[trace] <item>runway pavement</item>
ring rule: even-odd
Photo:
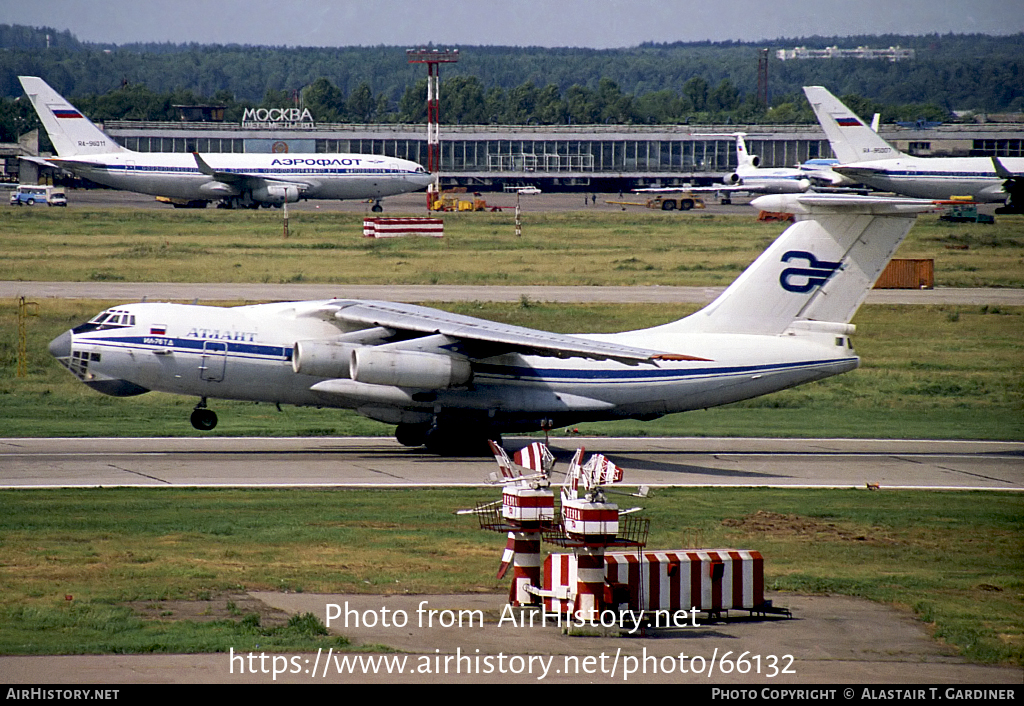
[[[0,488],[128,486],[147,487],[225,486],[254,487],[336,486],[371,487],[464,486],[483,485],[496,466],[491,458],[444,458],[401,446],[391,438],[205,438],[97,439],[0,439]],[[865,487],[869,483],[885,488],[1024,490],[1024,442],[1000,442],[809,439],[692,438],[601,438],[555,437],[550,442],[562,470],[577,447],[604,454],[625,469],[629,484],[654,486]],[[508,449],[528,442],[514,438],[506,441]]]

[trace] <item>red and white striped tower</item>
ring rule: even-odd
[[[513,463],[497,443],[491,442],[492,451],[504,478],[512,482],[503,487],[502,502],[502,518],[509,527],[508,540],[497,577],[502,578],[511,564],[513,568],[513,578],[509,595],[510,604],[514,606],[537,604],[541,600],[527,591],[528,587],[540,588],[541,584],[541,532],[546,527],[550,527],[554,519],[554,496],[547,479],[549,470],[555,461],[545,445],[535,443],[515,453]]]
[[[459,49],[442,50],[422,48],[407,50],[408,63],[426,63],[428,67],[427,100],[427,170],[436,177],[432,190],[428,188],[428,209],[440,191],[439,177],[440,165],[439,99],[439,63],[456,63],[459,58]]]
[[[618,532],[619,509],[616,504],[607,502],[601,489],[603,485],[621,480],[623,472],[603,456],[595,454],[586,465],[580,465],[585,450],[581,447],[573,457],[562,493],[562,515],[564,530],[568,539],[576,543],[576,594],[573,614],[582,619],[597,619],[602,609],[605,581],[605,550],[608,545],[615,543]]]

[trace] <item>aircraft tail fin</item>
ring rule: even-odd
[[[103,154],[127,151],[102,131],[44,81],[37,77],[20,76],[19,79],[59,156],[64,157],[71,157],[94,154]]]
[[[844,164],[867,160],[894,159],[904,156],[901,152],[892,146],[827,90],[820,86],[805,86],[804,91],[838,159]]]
[[[931,201],[904,198],[810,194],[782,194],[759,197],[750,204],[762,210],[797,214],[798,219],[713,302],[695,314],[665,326],[662,330],[676,332],[740,333],[778,335],[797,329],[848,332],[850,321],[915,221],[916,214],[936,209]]]
[[[737,171],[746,170],[752,170],[759,167],[760,161],[758,157],[750,155],[746,145],[743,133],[736,133]]]

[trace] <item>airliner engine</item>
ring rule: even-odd
[[[358,348],[351,353],[351,378],[355,381],[369,384],[428,389],[449,389],[467,384],[473,375],[469,360],[439,354],[405,351],[386,351],[373,348]]]

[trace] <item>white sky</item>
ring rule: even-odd
[[[435,0],[48,0],[43,2],[0,0],[0,23],[50,27],[70,31],[82,41],[122,44],[136,42],[183,42],[285,46],[414,46],[430,43],[455,46],[494,45],[609,48],[634,46],[643,42],[762,40],[818,35],[967,33],[1008,34],[1024,32],[1024,2],[1013,0],[720,0],[700,2],[680,0]]]

